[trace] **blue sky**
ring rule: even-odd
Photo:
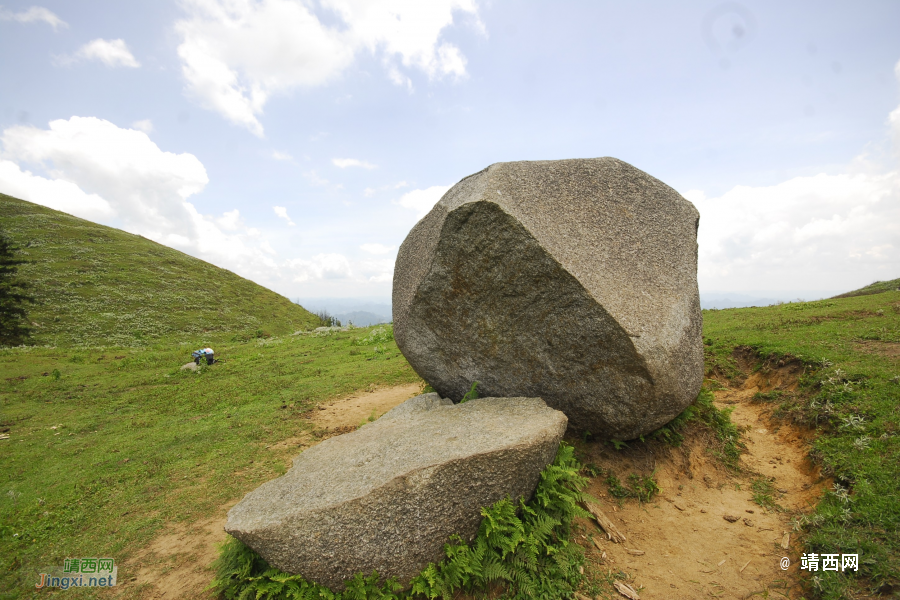
[[[0,12],[0,191],[148,237],[239,273],[287,296],[389,298],[394,256],[409,229],[454,182],[497,161],[616,156],[660,179],[694,201],[701,213],[699,281],[701,290],[751,293],[844,290],[900,276],[900,4],[894,2],[513,2],[466,0],[185,0],[146,2],[4,2]]]

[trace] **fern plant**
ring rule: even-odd
[[[536,490],[531,500],[514,503],[508,498],[482,509],[483,520],[475,540],[468,545],[457,535],[445,546],[445,560],[429,565],[412,580],[410,588],[404,592],[396,580],[381,581],[377,573],[366,576],[359,574],[347,582],[345,590],[339,593],[271,567],[252,550],[234,538],[227,541],[216,564],[216,577],[211,587],[225,600],[389,600],[405,598],[451,599],[456,591],[483,592],[492,587],[502,587],[509,598],[569,598],[583,578],[579,570],[585,559],[579,545],[569,542],[573,517],[590,517],[579,505],[588,480],[578,474],[581,466],[575,458],[572,446],[562,443],[552,464],[543,470]]]
[[[476,388],[479,383],[478,381],[474,381],[469,391],[462,398],[459,403],[461,404],[466,402],[470,400],[474,400],[480,398]]]

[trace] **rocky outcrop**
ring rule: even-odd
[[[566,426],[566,417],[537,398],[486,398],[455,405],[433,393],[415,397],[355,432],[328,439],[300,454],[287,474],[260,486],[229,511],[225,530],[258,552],[270,564],[336,590],[342,589],[343,581],[359,573],[370,574],[374,569],[383,577],[396,577],[405,584],[431,562],[440,560],[451,535],[473,538],[482,519],[480,509],[506,497],[531,497],[543,468],[553,460]]]
[[[630,165],[613,158],[499,163],[458,182],[412,230],[398,252],[393,283],[394,334],[398,345],[414,369],[441,395],[459,401],[475,380],[482,396],[539,397],[566,414],[575,428],[628,440],[649,432],[668,422],[696,398],[703,378],[701,318],[697,280],[697,209],[673,189]]]

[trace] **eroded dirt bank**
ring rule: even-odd
[[[687,439],[682,448],[673,449],[658,445],[646,445],[640,449],[616,451],[609,445],[585,448],[596,465],[624,480],[629,473],[654,474],[662,493],[648,503],[612,498],[602,477],[593,480],[589,492],[601,500],[602,509],[627,538],[625,543],[613,544],[592,524],[585,522],[585,533],[580,542],[587,550],[591,566],[607,574],[625,572],[642,599],[744,598],[775,593],[794,598],[800,595],[797,579],[799,549],[790,522],[791,517],[810,511],[828,484],[808,457],[807,433],[792,426],[769,419],[768,405],[752,400],[757,392],[795,389],[799,373],[793,365],[753,375],[741,385],[715,391],[715,404],[720,408],[732,407],[732,420],[742,431],[746,451],[740,458],[741,472],[728,471],[709,451],[717,446],[714,438],[708,434]],[[764,507],[753,501],[755,489],[766,491],[776,506]],[[788,557],[791,564],[786,570],[782,569],[781,558]]]

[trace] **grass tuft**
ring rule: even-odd
[[[776,503],[774,496],[777,492],[771,480],[765,477],[757,477],[751,483],[751,488],[753,501],[760,506],[769,510],[784,511],[784,508]]]
[[[648,502],[660,492],[660,490],[653,474],[648,476],[631,473],[627,479],[627,483],[623,485],[620,481],[614,474],[610,473],[606,478],[606,482],[609,487],[609,493],[613,496],[620,499],[629,498],[634,498],[642,502]]]

